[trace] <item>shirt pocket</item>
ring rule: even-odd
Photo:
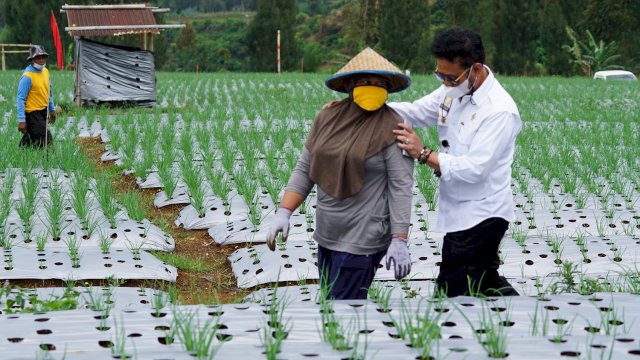
[[[479,122],[471,120],[460,121],[456,126],[456,137],[459,143],[464,145],[468,148],[472,142],[478,130],[478,126]]]

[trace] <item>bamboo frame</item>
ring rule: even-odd
[[[8,54],[29,53],[29,50],[5,50],[5,47],[30,47],[33,45],[29,44],[0,44],[1,59],[2,67],[2,71],[6,71],[6,60],[5,55]]]

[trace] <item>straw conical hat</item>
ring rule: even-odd
[[[380,75],[384,76],[392,82],[392,87],[387,91],[390,93],[397,92],[406,89],[411,83],[410,78],[401,72],[401,70],[371,48],[368,47],[350,60],[347,64],[332,76],[327,79],[325,83],[330,89],[341,92],[349,92],[349,88],[350,78],[355,75],[361,75],[365,74]]]

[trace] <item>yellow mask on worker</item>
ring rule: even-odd
[[[377,110],[384,105],[388,97],[388,93],[386,89],[376,86],[358,86],[353,89],[353,100],[358,106],[367,111],[373,111]]]

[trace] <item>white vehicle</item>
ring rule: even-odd
[[[623,70],[605,70],[603,71],[597,71],[594,75],[593,79],[610,80],[637,80],[636,76],[631,72]]]

